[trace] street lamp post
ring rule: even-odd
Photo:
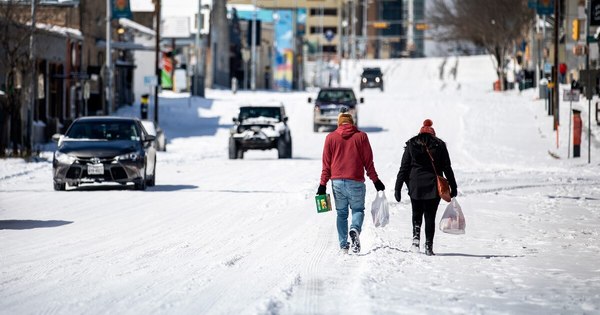
[[[112,73],[111,38],[111,0],[107,0],[106,3],[106,64],[105,62],[106,70],[105,72],[106,76],[106,102],[107,106],[106,110],[106,114],[111,114],[113,105],[112,102]]]
[[[251,73],[250,82],[251,90],[255,92],[256,86],[256,31],[257,7],[256,9],[257,1],[253,0],[253,9],[252,22],[251,45]]]
[[[33,115],[35,108],[35,104],[37,92],[36,91],[37,77],[36,73],[37,67],[35,60],[34,51],[34,36],[36,20],[36,0],[31,0],[31,17],[32,21],[29,48],[29,61],[31,64],[32,69],[31,76],[30,88],[31,90],[27,121],[27,154],[31,155],[33,147]]]

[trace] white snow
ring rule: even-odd
[[[377,193],[369,180],[360,255],[339,254],[334,212],[316,214],[314,198],[320,176],[322,147],[326,133],[312,132],[313,105],[306,102],[315,92],[290,93],[208,90],[208,99],[189,99],[186,94],[162,93],[159,121],[169,141],[168,152],[158,152],[157,185],[143,192],[108,184],[56,192],[52,190],[51,150],[42,153],[49,160],[30,164],[16,159],[0,160],[0,314],[425,314],[600,314],[600,163],[598,137],[592,138],[591,164],[587,163],[587,135],[582,136],[581,158],[567,160],[568,104],[561,103],[561,122],[558,149],[550,115],[546,114],[543,100],[536,100],[536,90],[493,92],[494,70],[489,56],[460,58],[456,81],[446,73],[439,79],[441,59],[369,61],[385,70],[385,93],[370,89],[358,94],[366,99],[359,107],[359,128],[367,132],[374,152],[376,168],[388,191],[390,222],[385,228],[374,228],[369,207]],[[466,218],[466,235],[453,235],[436,232],[433,257],[411,252],[411,207],[405,190],[400,203],[393,201],[393,189],[405,141],[417,133],[424,119],[430,118],[439,137],[447,142],[459,188],[458,200]],[[278,160],[276,151],[249,151],[241,161],[227,159],[229,130],[239,105],[275,98],[285,104],[293,140],[293,160]],[[342,83],[357,88],[361,63],[344,62]],[[120,110],[120,116],[140,115],[137,105]],[[579,105],[587,128],[587,100]],[[438,210],[438,221],[448,203],[442,202]]]

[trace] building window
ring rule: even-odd
[[[324,53],[337,53],[337,49],[336,45],[323,45],[322,48]]]
[[[333,34],[337,34],[337,27],[328,26],[324,26],[321,31],[321,27],[319,26],[311,26],[310,29],[310,33],[313,34],[317,34],[326,33],[330,30]]]
[[[322,15],[327,16],[337,16],[337,9],[335,8],[311,8],[310,11],[310,15],[313,16],[318,16]]]

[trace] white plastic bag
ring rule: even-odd
[[[389,206],[385,194],[382,190],[380,195],[378,191],[376,197],[372,203],[372,207],[371,211],[373,219],[374,225],[377,227],[383,227],[388,224],[389,220]]]
[[[453,234],[464,234],[466,225],[465,218],[462,211],[461,207],[456,200],[456,198],[452,198],[451,202],[447,206],[441,220],[440,219],[439,227],[441,231],[446,233]]]

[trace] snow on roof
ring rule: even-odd
[[[71,37],[79,39],[83,39],[83,36],[80,30],[72,28],[65,27],[54,25],[47,24],[43,23],[36,23],[36,28],[50,32],[68,37]]]
[[[124,27],[132,29],[142,34],[154,37],[157,33],[152,29],[138,23],[126,18],[120,18],[118,21],[120,25],[124,26]]]

